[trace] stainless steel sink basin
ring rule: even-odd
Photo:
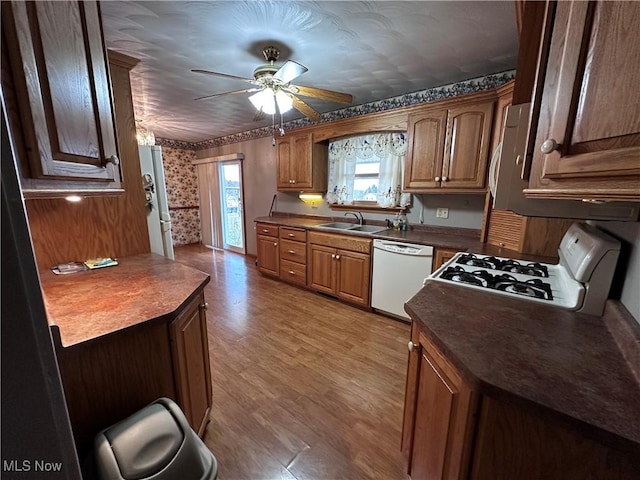
[[[368,233],[376,233],[387,229],[386,227],[371,225],[361,225],[345,222],[331,222],[329,223],[321,224],[317,225],[318,227],[334,229],[339,230],[346,230],[355,232]]]
[[[370,233],[376,233],[387,229],[387,228],[383,226],[369,225],[359,225],[348,229],[351,231],[356,231]]]
[[[344,229],[342,230],[350,229],[357,225],[352,224],[354,223],[344,222],[330,222],[332,223],[319,224],[318,227],[337,229]]]

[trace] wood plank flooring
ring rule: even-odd
[[[346,305],[335,300],[262,276],[254,265],[254,258],[214,251],[194,244],[176,248],[176,260],[209,273],[212,280],[205,290],[213,391],[213,407],[204,440],[219,461],[219,480],[252,479],[312,480],[325,479],[407,479],[401,460],[400,446],[409,325]]]

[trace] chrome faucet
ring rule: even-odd
[[[361,212],[353,212],[349,211],[344,214],[344,216],[350,215],[354,215],[359,224],[359,225],[363,225],[364,220]]]

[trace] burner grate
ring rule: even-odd
[[[526,280],[519,280],[507,273],[503,273],[494,275],[485,270],[468,271],[459,266],[449,266],[441,273],[440,278],[458,283],[463,283],[486,288],[534,298],[553,301],[553,297],[551,285],[537,278]]]
[[[510,272],[539,277],[549,278],[547,266],[536,262],[522,263],[518,261],[510,259],[501,259],[491,256],[486,257],[482,256],[480,257],[473,254],[462,254],[456,262],[457,264],[485,268],[493,270]]]

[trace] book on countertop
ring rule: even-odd
[[[113,259],[108,257],[106,258],[98,258],[86,260],[84,264],[87,268],[91,270],[101,268],[118,265],[117,259]]]

